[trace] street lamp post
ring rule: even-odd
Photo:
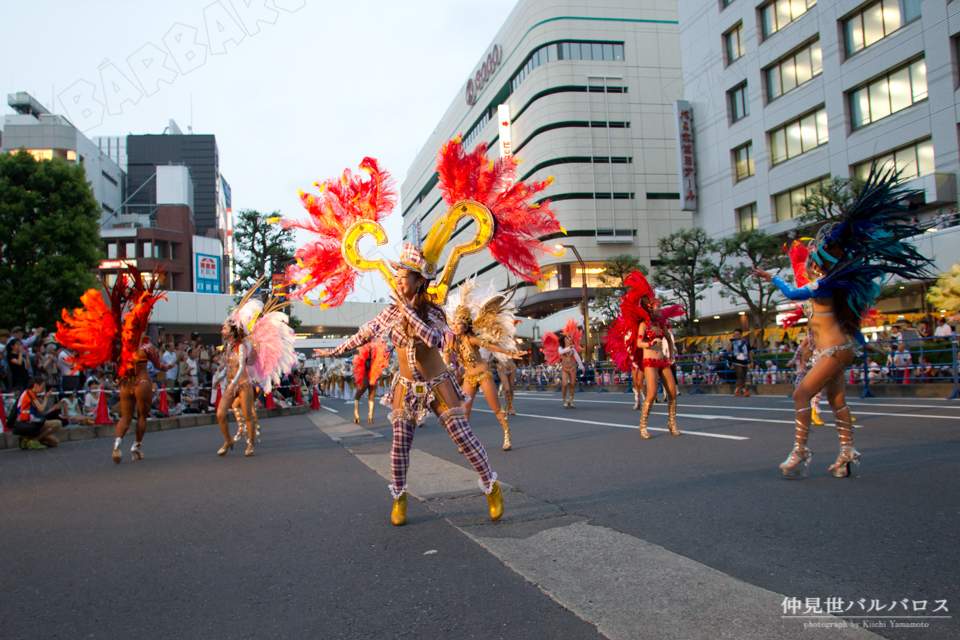
[[[568,248],[572,250],[581,268],[582,282],[582,299],[584,323],[586,337],[585,360],[589,361],[591,354],[591,348],[588,305],[587,286],[586,281],[587,273],[585,264],[575,246],[568,244],[557,244],[556,247],[558,254],[562,255],[564,249]]]

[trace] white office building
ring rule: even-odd
[[[33,154],[39,161],[56,157],[83,166],[94,195],[102,210],[101,219],[102,223],[119,215],[125,186],[125,173],[114,160],[81,132],[65,116],[52,114],[26,92],[8,94],[7,103],[17,113],[5,115],[0,152],[15,152],[22,147]]]
[[[585,275],[570,250],[561,259],[548,254],[542,261],[543,281],[519,291],[523,314],[537,318],[580,302],[583,277],[590,288],[596,285],[603,261],[619,254],[631,254],[647,265],[657,258],[657,239],[692,224],[692,213],[681,210],[674,103],[683,96],[676,3],[670,0],[612,1],[520,0],[474,69],[466,70],[463,89],[456,95],[431,137],[425,141],[401,188],[404,241],[422,242],[435,219],[446,210],[438,189],[434,158],[443,143],[461,133],[469,149],[486,142],[491,157],[498,157],[505,142],[521,162],[517,176],[525,180],[557,178],[545,192],[568,235],[543,239],[550,245],[561,242],[575,245],[586,264]],[[499,287],[507,285],[507,273],[485,251],[462,260],[455,284],[471,274],[494,279]],[[464,241],[473,228],[468,226],[453,242]]]
[[[960,34],[960,3],[941,0],[777,0],[765,3],[752,0],[679,0],[679,11],[685,99],[693,104],[700,204],[693,221],[715,237],[727,236],[741,229],[759,228],[771,233],[784,233],[795,227],[799,201],[825,178],[866,176],[873,161],[894,161],[912,187],[924,191],[914,204],[919,215],[956,204],[958,163],[958,41]]]

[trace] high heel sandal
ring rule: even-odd
[[[248,440],[248,445],[246,450],[244,454],[244,456],[249,457],[254,455],[254,441],[252,440]]]
[[[505,452],[511,450],[512,446],[509,421],[506,411],[502,411],[497,417],[504,431],[504,440],[502,448]]]
[[[840,451],[835,463],[828,468],[832,476],[839,478],[852,477],[853,475],[851,466],[856,464],[856,477],[860,477],[860,460],[861,454],[857,451],[853,445],[853,428],[851,422],[844,421],[837,417],[836,419],[840,442]],[[845,406],[835,412],[835,415],[845,409],[850,410]],[[848,425],[842,428],[840,424]]]
[[[131,448],[131,454],[132,460],[144,460],[141,448],[141,442],[135,442]]]
[[[228,451],[234,449],[234,442],[235,441],[231,440],[224,443],[222,447],[217,451],[217,456],[224,456]]]
[[[112,454],[112,459],[116,464],[120,464],[122,460],[122,453],[120,450],[122,443],[122,437],[116,437],[115,443]]]
[[[783,477],[798,477],[801,472],[800,465],[803,464],[803,475],[806,476],[813,454],[807,446],[798,442],[802,438],[806,441],[810,431],[809,426],[804,424],[797,418],[795,418],[796,427],[795,444],[787,458],[780,466]],[[804,408],[796,410],[795,415],[805,411],[812,411],[812,407],[808,406]]]
[[[677,399],[675,397],[671,400],[668,400],[668,410],[669,416],[668,427],[671,435],[679,436],[682,435],[676,424]]]
[[[647,423],[652,408],[652,404],[643,403],[642,407],[641,418],[639,428],[640,438],[648,439],[651,437],[647,430]]]

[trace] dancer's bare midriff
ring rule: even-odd
[[[447,368],[443,360],[439,351],[435,348],[424,345],[419,345],[415,347],[416,351],[416,360],[419,371],[423,379],[430,380],[445,372]],[[411,380],[416,379],[410,369],[407,358],[407,350],[411,347],[397,347],[401,377]]]

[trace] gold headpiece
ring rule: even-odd
[[[456,308],[455,313],[455,319],[459,322],[466,324],[472,324],[472,316],[468,308],[462,305],[461,305]]]

